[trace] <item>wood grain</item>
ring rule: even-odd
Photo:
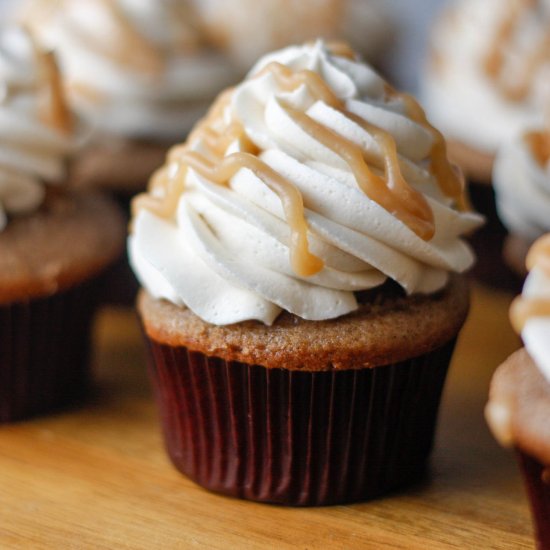
[[[531,524],[519,474],[511,453],[500,449],[489,434],[482,416],[492,370],[520,343],[508,326],[507,311],[511,296],[475,286],[471,316],[461,338],[446,387],[430,478],[402,493],[368,503],[313,509],[290,509],[241,501],[207,493],[173,470],[165,455],[147,379],[140,335],[134,313],[122,310],[105,310],[97,325],[95,361],[99,385],[95,394],[80,410],[0,428],[0,549],[71,549],[234,548],[257,549],[378,548],[403,549],[476,548],[514,549],[533,548]]]

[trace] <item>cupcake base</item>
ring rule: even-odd
[[[16,421],[63,408],[75,403],[85,395],[90,385],[90,372],[88,362],[90,346],[90,328],[101,285],[101,278],[97,278],[50,296],[0,306],[0,423]]]
[[[550,467],[542,465],[539,461],[524,453],[518,450],[518,457],[522,470],[530,502],[538,550],[550,550]]]
[[[448,365],[454,346],[454,339],[438,349],[416,358],[389,365],[358,369],[312,372],[271,368],[212,357],[180,347],[167,346],[148,339],[151,355],[151,369],[157,400],[160,407],[166,445],[171,460],[178,469],[200,485],[213,491],[251,500],[297,506],[325,505],[366,500],[415,481],[423,474],[432,445],[437,412]]]

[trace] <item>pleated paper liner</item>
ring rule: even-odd
[[[529,498],[533,519],[538,550],[550,550],[550,467],[542,464],[532,457],[518,450],[518,458],[521,467]]]
[[[417,358],[386,366],[325,372],[303,372],[228,362],[179,347],[171,347],[149,340],[152,376],[161,413],[167,450],[175,466],[197,483],[210,490],[251,500],[300,506],[325,505],[366,500],[412,482],[422,476],[432,445],[440,398],[455,340],[437,350]]]
[[[94,311],[103,280],[101,276],[51,296],[0,306],[0,423],[20,420],[69,406],[82,398],[89,388],[90,374],[88,363],[90,346],[90,329]]]

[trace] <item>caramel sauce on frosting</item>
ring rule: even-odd
[[[45,124],[54,128],[63,133],[69,134],[74,130],[74,118],[67,102],[61,74],[58,67],[54,52],[48,51],[44,51],[37,43],[31,31],[25,30],[30,40],[38,68],[40,77],[39,85],[41,89],[42,95],[39,114],[40,118]]]
[[[533,317],[550,317],[550,297],[537,297],[531,298],[523,296],[518,296],[512,304],[510,311],[510,316],[512,324],[516,332],[520,333],[528,320]],[[546,234],[535,242],[529,251],[526,261],[527,270],[532,270],[535,266],[550,277],[550,234]]]
[[[260,151],[250,140],[242,123],[234,118],[226,122],[224,115],[234,91],[230,89],[220,95],[208,114],[195,128],[184,145],[174,147],[169,153],[168,163],[155,174],[150,183],[149,193],[138,196],[133,203],[134,214],[144,207],[161,217],[168,218],[175,216],[180,196],[185,192],[185,177],[189,167],[208,180],[227,187],[231,178],[242,168],[249,169],[279,196],[291,232],[290,253],[292,267],[299,276],[310,276],[323,269],[323,262],[309,251],[306,223],[302,196],[296,187],[259,158]],[[400,220],[424,240],[431,240],[435,231],[433,213],[425,197],[407,183],[401,172],[395,139],[390,133],[347,111],[345,105],[317,73],[307,70],[295,71],[279,62],[272,62],[251,78],[258,78],[266,74],[271,74],[282,91],[291,92],[304,85],[312,97],[339,111],[371,134],[380,148],[377,153],[369,152],[315,120],[306,113],[279,100],[279,104],[304,131],[337,155],[347,164],[354,175],[358,186],[366,195]],[[423,111],[412,97],[391,90],[388,96],[403,102],[408,116],[431,133],[433,145],[430,155],[430,170],[444,194],[458,202],[463,202],[463,182],[447,160],[446,146],[442,136],[429,124]],[[241,151],[225,156],[227,147],[237,139]],[[349,55],[350,50],[338,44],[336,51]],[[201,152],[192,149],[199,142],[201,146]]]
[[[546,130],[528,132],[523,137],[534,157],[541,167],[545,168],[550,161],[550,128]]]
[[[501,21],[488,53],[484,60],[483,66],[487,75],[498,87],[506,98],[512,101],[522,101],[529,95],[535,76],[542,65],[550,60],[550,27],[546,28],[540,42],[533,47],[525,58],[520,71],[512,81],[503,78],[505,70],[507,53],[509,49],[513,47],[516,31],[524,15],[530,10],[536,10],[539,0],[512,0],[509,4],[505,14]]]
[[[103,42],[95,41],[91,46],[124,65],[132,66],[144,72],[155,74],[160,74],[164,66],[164,60],[162,55],[153,44],[148,41],[143,35],[136,30],[115,0],[99,0],[107,11],[118,29],[118,33],[114,41]]]
[[[165,67],[166,57],[165,53],[137,28],[121,6],[118,0],[95,0],[105,12],[110,19],[117,33],[109,33],[105,40],[100,40],[92,36],[83,29],[77,29],[79,38],[91,50],[111,59],[124,66],[128,66],[139,72],[155,75],[161,74]],[[165,5],[170,14],[165,31],[174,37],[173,46],[183,52],[193,52],[199,49],[201,38],[195,23],[196,16],[188,6],[181,3],[175,2]],[[56,12],[67,9],[64,5],[75,0],[58,0],[54,3],[50,0],[36,0],[24,18],[32,28],[38,28],[48,24],[49,18],[54,17]]]

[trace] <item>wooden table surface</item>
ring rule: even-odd
[[[165,456],[147,378],[139,330],[133,312],[126,310],[104,310],[97,321],[95,363],[98,374],[98,389],[95,396],[79,410],[0,428],[0,548],[64,549],[249,548],[305,549],[396,548],[410,549],[455,548],[533,549],[531,526],[525,496],[512,454],[499,448],[490,436],[482,415],[492,370],[519,344],[508,325],[507,311],[511,296],[475,286],[470,318],[463,332],[447,382],[430,476],[426,481],[399,494],[363,504],[307,509],[285,508],[242,501],[207,493],[174,470]]]

